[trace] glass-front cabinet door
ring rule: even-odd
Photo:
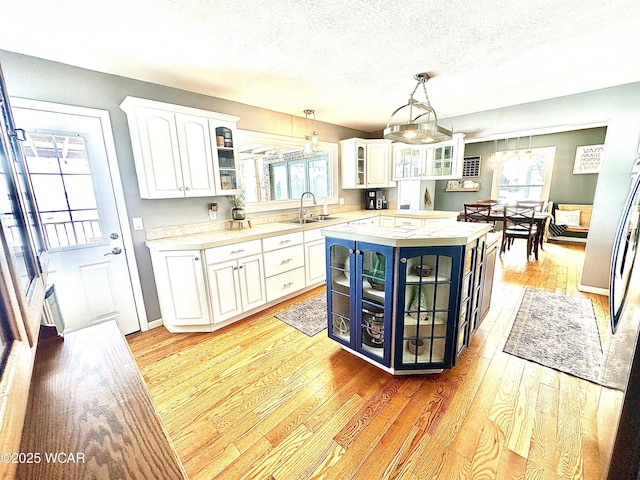
[[[405,370],[440,369],[452,367],[455,363],[455,346],[457,321],[460,264],[463,247],[453,246],[449,247],[408,247],[399,249],[398,282],[394,365],[396,369]]]
[[[391,321],[393,302],[392,294],[393,284],[393,247],[336,239],[327,237],[327,259],[329,336],[347,347],[388,367],[391,359]]]
[[[352,346],[351,337],[352,333],[351,322],[351,298],[355,296],[351,276],[351,266],[354,256],[354,241],[331,239],[327,238],[326,242],[327,262],[327,298],[328,324],[328,336],[346,346]]]
[[[239,177],[238,173],[237,150],[234,137],[235,131],[235,125],[228,123],[221,126],[221,122],[210,119],[210,132],[215,135],[214,168],[216,179],[216,190],[219,195],[232,195],[240,192]]]
[[[425,172],[425,162],[426,150],[424,146],[416,145],[395,144],[393,153],[394,161],[394,165],[393,180],[398,180],[416,178],[420,178]]]

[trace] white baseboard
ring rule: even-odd
[[[577,288],[580,291],[588,293],[592,293],[600,295],[609,296],[609,289],[579,284]]]
[[[586,238],[576,237],[561,236],[558,236],[554,237],[548,237],[548,241],[552,242],[554,241],[563,242],[582,243],[586,243],[587,239]]]
[[[151,329],[159,327],[163,325],[163,323],[162,318],[148,322],[148,328]]]

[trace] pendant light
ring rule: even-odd
[[[407,104],[396,109],[391,115],[384,131],[384,138],[389,140],[411,144],[420,144],[445,141],[452,138],[453,133],[439,124],[436,112],[430,104],[426,88],[426,83],[431,77],[426,73],[418,73],[414,77],[417,81],[416,86],[411,94]],[[399,112],[408,107],[408,121],[405,123],[392,123],[394,116]],[[414,99],[414,95],[420,85],[422,85],[425,97],[425,101],[421,102]]]
[[[304,153],[309,156],[315,149],[319,144],[319,136],[316,130],[315,121],[315,111],[311,109],[304,109],[305,117],[305,134]],[[308,134],[308,120],[310,115],[313,116],[313,130],[311,135]]]

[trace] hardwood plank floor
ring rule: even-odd
[[[163,420],[191,479],[339,479],[603,479],[606,473],[623,393],[599,386],[501,352],[525,286],[592,298],[602,340],[606,338],[608,325],[608,297],[577,291],[585,250],[580,244],[546,244],[538,262],[526,262],[518,245],[498,259],[491,310],[456,367],[437,375],[394,377],[344,351],[323,333],[310,338],[276,319],[274,314],[324,291],[324,286],[210,334],[170,334],[162,327],[127,338]]]

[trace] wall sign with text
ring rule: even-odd
[[[583,174],[600,173],[601,163],[604,151],[604,145],[590,145],[586,146],[576,146],[576,155],[574,165],[573,174]]]

